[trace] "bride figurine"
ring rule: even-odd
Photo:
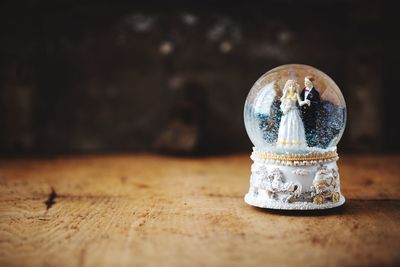
[[[308,100],[301,101],[299,93],[299,84],[294,80],[290,79],[285,82],[283,91],[283,95],[281,98],[281,103],[280,107],[283,113],[280,123],[278,135],[277,146],[283,148],[302,149],[307,147],[305,136],[305,131],[304,127],[303,122],[300,116],[300,112],[297,106],[297,102],[301,106],[309,104]]]

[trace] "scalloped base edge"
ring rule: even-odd
[[[322,204],[316,204],[309,202],[300,202],[286,203],[278,201],[268,199],[256,198],[250,195],[251,194],[246,194],[244,201],[248,204],[255,207],[271,209],[282,210],[318,210],[329,209],[341,206],[345,203],[345,198],[342,194],[338,202],[334,202],[328,201]]]

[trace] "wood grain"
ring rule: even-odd
[[[112,156],[88,156],[35,160],[0,160],[0,266],[395,266],[400,264],[400,178],[400,156],[345,156],[339,162],[343,191],[348,200],[344,207],[335,210],[312,213],[296,212],[276,212],[250,207],[243,202],[243,197],[248,188],[248,178],[251,163],[247,155],[207,158],[178,158],[149,155],[116,155]]]

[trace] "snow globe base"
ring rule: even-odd
[[[321,151],[316,150],[305,153],[282,153],[258,151],[255,147],[251,156],[253,163],[251,168],[250,187],[249,191],[245,197],[245,202],[250,205],[262,208],[289,210],[314,210],[334,208],[345,204],[345,199],[340,190],[340,178],[337,163],[338,157],[335,146],[329,150]]]

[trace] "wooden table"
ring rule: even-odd
[[[339,162],[342,182],[342,190],[348,201],[344,207],[324,212],[281,212],[257,209],[245,204],[242,199],[248,188],[250,161],[247,155],[205,158],[179,158],[150,155],[115,155],[111,156],[80,156],[43,160],[0,160],[0,266],[275,266],[400,266],[400,156],[343,156]]]

